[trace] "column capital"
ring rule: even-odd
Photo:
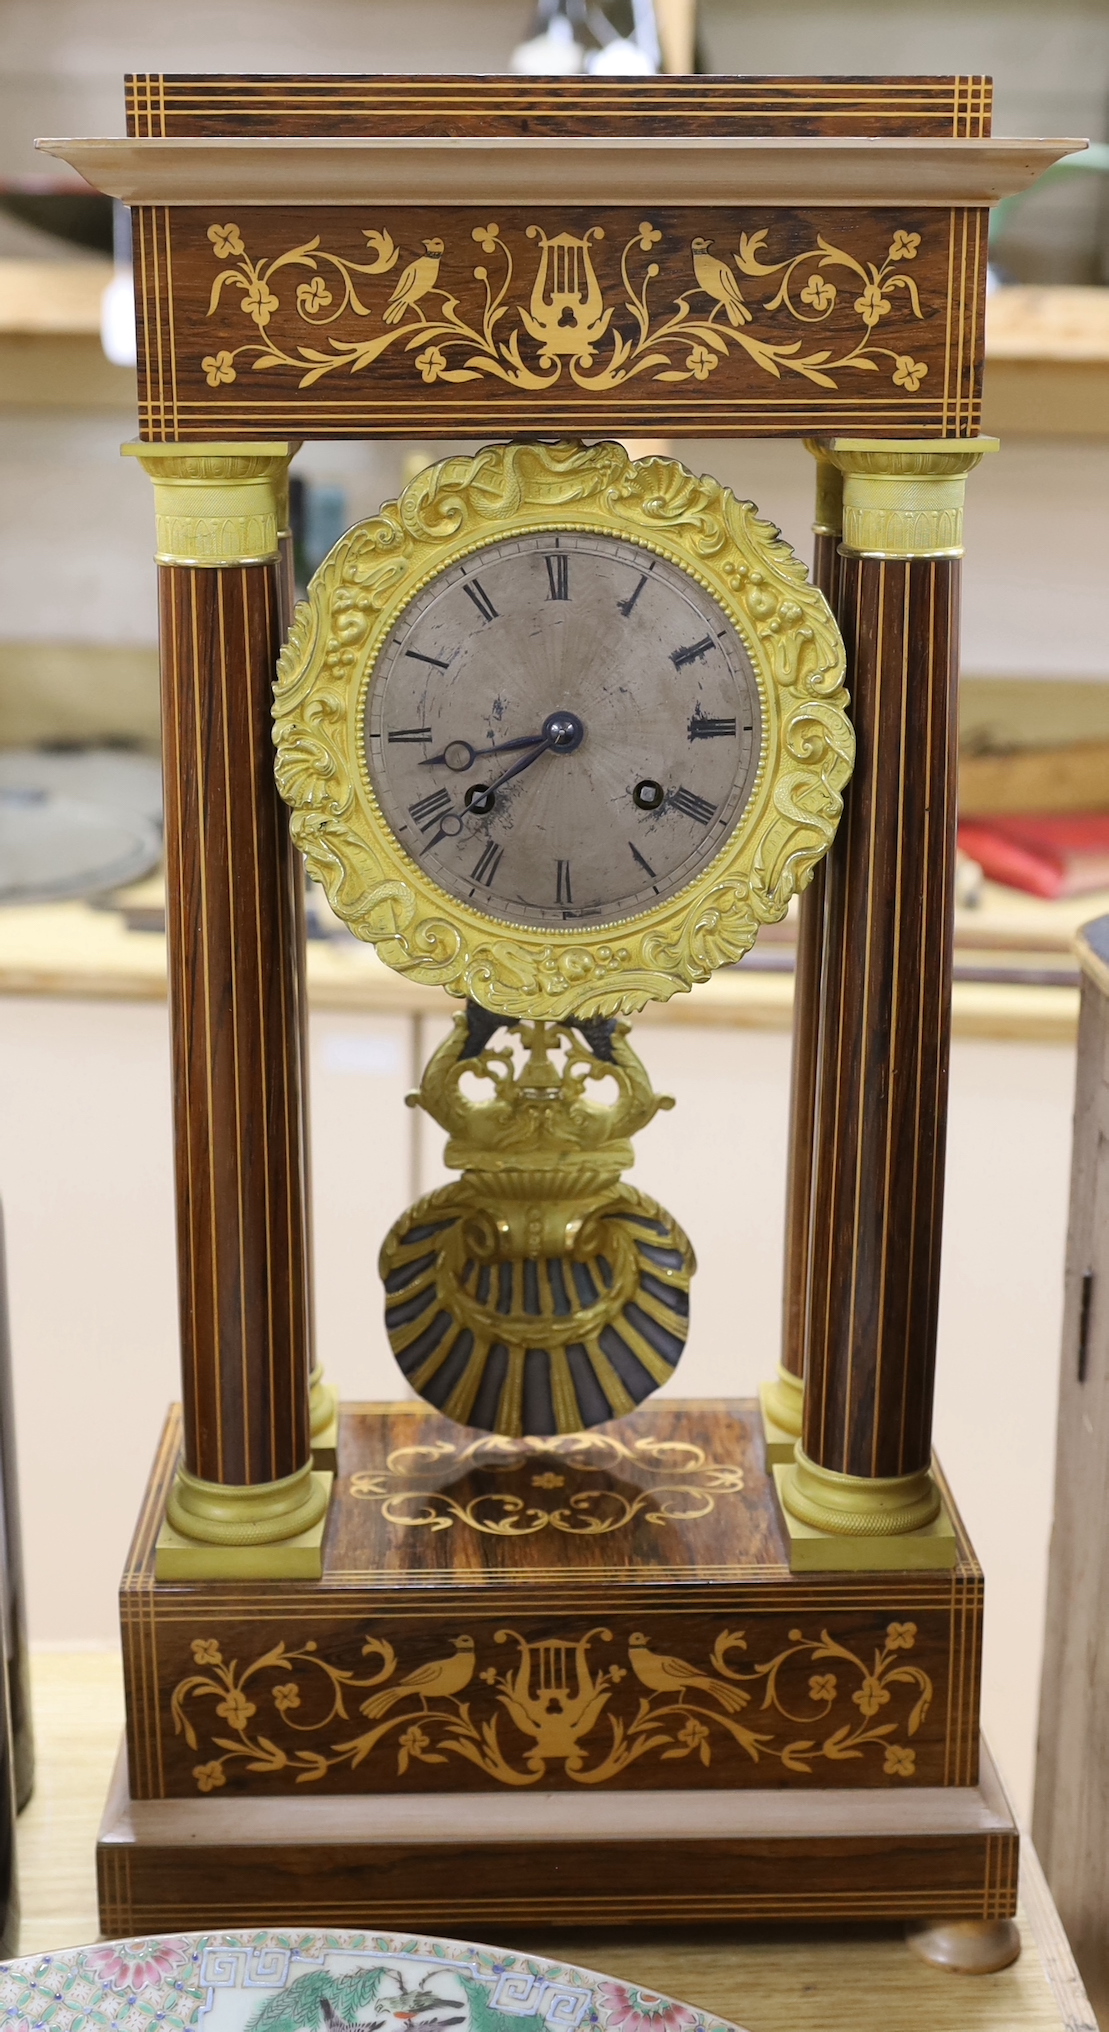
[[[998,450],[998,439],[987,437],[951,440],[906,440],[839,437],[805,441],[822,467],[830,463],[843,477],[843,554],[900,560],[960,557],[963,553],[963,510],[966,477],[986,453]]]
[[[160,443],[126,443],[121,449],[124,456],[136,457],[154,483],[157,563],[215,569],[265,563],[278,557],[280,533],[287,527],[288,463],[298,447],[295,441],[267,442]]]
[[[833,457],[827,443],[820,439],[806,438],[803,443],[817,464],[813,528],[814,535],[834,538],[838,541],[842,537],[844,480],[843,471]]]

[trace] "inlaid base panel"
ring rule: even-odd
[[[214,1927],[290,1924],[432,1928],[495,1940],[512,1927],[876,1921],[1008,1917],[1016,1907],[1018,1836],[989,1755],[983,1750],[979,1785],[898,1793],[827,1790],[802,1794],[763,1789],[742,1793],[516,1793],[476,1803],[460,1797],[229,1799],[130,1802],[121,1757],[98,1844],[101,1927],[107,1938]]]
[[[577,1804],[650,1792],[653,1811],[670,1812],[659,1797],[704,1799],[706,1811],[741,1813],[723,1794],[799,1796],[823,1789],[880,1799],[976,1783],[982,1576],[960,1525],[957,1563],[949,1572],[793,1573],[754,1401],[654,1401],[630,1418],[571,1438],[524,1442],[472,1434],[418,1405],[344,1408],[321,1581],[157,1581],[152,1557],[180,1437],[176,1415],[168,1423],[121,1592],[131,1789],[135,1801],[190,1800],[199,1813],[271,1800],[279,1814],[310,1801],[363,1795],[360,1826],[405,1799],[428,1827],[464,1793],[481,1819],[511,1797],[561,1795]]]

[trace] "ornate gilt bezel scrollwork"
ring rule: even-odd
[[[627,1014],[691,986],[749,950],[761,925],[781,918],[832,841],[855,751],[843,685],[844,651],[829,609],[791,549],[754,509],[716,482],[663,457],[632,461],[619,444],[517,444],[445,460],[421,472],[397,501],[346,533],[317,572],[281,657],[274,705],[278,785],[293,812],[292,835],[336,911],[393,969],[510,1017]],[[379,652],[408,601],[444,569],[495,540],[555,530],[586,530],[631,540],[687,572],[719,602],[749,649],[763,707],[763,744],[758,776],[742,817],[718,857],[675,897],[617,925],[570,925],[558,932],[498,921],[448,896],[403,850],[384,818],[368,776],[363,736],[366,701]]]

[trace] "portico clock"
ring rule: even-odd
[[[791,551],[749,504],[666,458],[632,461],[618,444],[519,444],[446,460],[422,472],[399,500],[346,534],[317,574],[282,657],[275,709],[278,782],[293,811],[293,834],[336,911],[394,967],[510,1018],[609,1017],[687,988],[748,950],[761,924],[780,917],[831,841],[852,756],[840,641],[826,604]]]

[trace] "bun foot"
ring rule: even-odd
[[[997,1972],[1013,1963],[1021,1953],[1021,1938],[1014,1919],[927,1921],[910,1925],[906,1930],[907,1943],[913,1952],[932,1966],[953,1972],[973,1975]]]

